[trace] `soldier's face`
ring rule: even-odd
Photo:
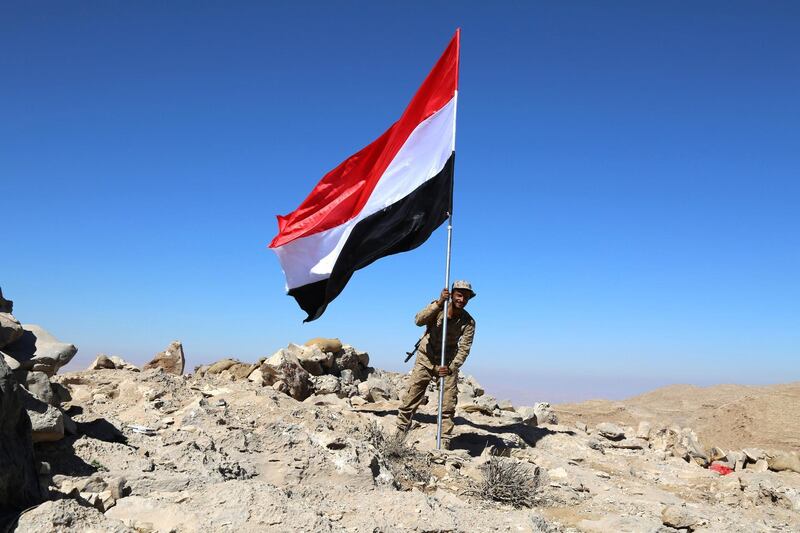
[[[461,289],[456,289],[452,291],[452,301],[454,306],[458,309],[464,308],[467,304],[470,298],[470,293]]]

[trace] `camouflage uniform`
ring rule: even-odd
[[[398,412],[397,425],[400,430],[405,431],[410,427],[412,417],[424,398],[428,384],[433,379],[439,380],[435,369],[440,365],[442,341],[443,317],[443,307],[434,301],[419,312],[414,319],[418,326],[426,326],[427,330],[420,342],[414,367],[408,380],[408,388]],[[454,426],[454,417],[458,391],[457,384],[459,368],[463,365],[471,349],[475,330],[475,319],[463,308],[460,315],[448,320],[445,360],[452,373],[445,376],[444,399],[442,409],[443,416],[442,427],[442,439],[449,442]]]

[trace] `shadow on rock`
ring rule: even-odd
[[[499,449],[516,447],[497,435],[508,434],[517,435],[527,446],[535,447],[538,441],[546,436],[558,433],[574,435],[573,431],[555,431],[545,427],[536,427],[517,422],[512,424],[498,425],[479,424],[461,416],[455,416],[456,432],[462,431],[450,441],[453,448],[464,449],[474,456],[479,455],[488,446],[493,446]],[[414,420],[422,424],[437,424],[437,415],[415,413]],[[397,410],[372,410],[367,409],[354,411],[370,414],[381,417],[397,415]],[[486,434],[464,432],[464,426],[469,426],[486,432]]]
[[[99,470],[97,466],[87,463],[75,453],[74,443],[79,437],[71,436],[56,442],[47,442],[37,443],[35,447],[37,458],[50,464],[51,472],[54,475],[83,476],[88,476],[93,474]]]
[[[456,417],[454,422],[458,425],[467,425],[490,433],[501,434],[508,433],[518,435],[528,446],[535,447],[536,443],[544,437],[558,433],[562,433],[570,435],[574,435],[573,431],[555,431],[545,427],[531,426],[521,423],[515,423],[497,426],[476,423],[462,417]]]
[[[99,418],[90,422],[80,423],[77,424],[77,430],[79,435],[84,435],[90,438],[104,441],[124,444],[128,444],[127,439],[123,433],[115,426],[103,418]]]
[[[127,444],[127,439],[118,428],[105,419],[100,418],[89,422],[77,423],[77,435],[68,436],[61,440],[54,442],[42,442],[35,445],[37,458],[50,464],[52,474],[56,474],[72,476],[88,476],[104,469],[101,464],[93,462],[89,464],[76,454],[74,444],[82,436],[107,442]]]

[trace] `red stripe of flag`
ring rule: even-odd
[[[357,153],[351,156],[323,177],[299,207],[287,215],[278,217],[279,232],[269,245],[272,249],[286,244],[296,239],[317,233],[340,225],[355,217],[361,211],[381,177],[411,133],[419,124],[440,109],[452,99],[458,86],[458,66],[460,35],[460,28],[455,34],[448,46],[415,95],[399,120],[377,139]]]

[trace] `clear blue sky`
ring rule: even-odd
[[[267,244],[276,232],[275,215],[293,211],[323,174],[376,137],[396,119],[458,26],[463,28],[457,148],[453,277],[470,279],[480,295],[469,306],[479,323],[473,352],[465,368],[499,396],[521,402],[627,396],[665,383],[767,383],[800,380],[800,2],[424,2],[388,3],[148,2],[3,2],[0,9],[0,184],[2,203],[0,283],[21,321],[38,323],[79,347],[80,366],[102,351],[142,363],[175,339],[183,341],[190,366],[232,355],[247,361],[315,336],[335,336],[371,353],[376,366],[397,370],[418,335],[412,317],[443,285],[445,229],[411,253],[382,260],[358,274],[320,320],[303,326],[304,314],[285,293],[282,272]]]

